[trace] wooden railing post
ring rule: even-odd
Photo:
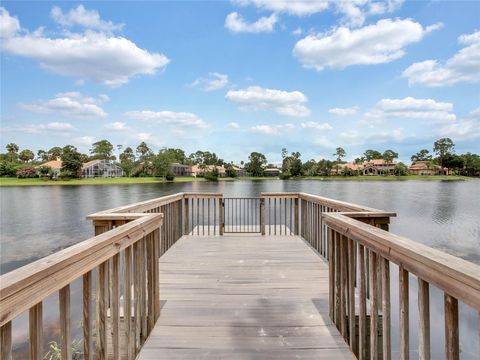
[[[294,200],[294,215],[295,231],[295,235],[299,235],[299,197],[296,197]]]
[[[261,197],[263,198],[260,198],[260,223],[261,235],[265,235],[265,198]]]
[[[29,313],[29,360],[43,360],[43,319],[42,302],[41,302],[30,308]]]
[[[72,360],[71,337],[71,329],[70,298],[70,285],[67,285],[59,291],[59,301],[60,319],[61,341],[61,356],[62,360]]]
[[[10,321],[0,328],[0,355],[1,359],[10,360],[12,359],[12,325],[11,321]]]
[[[459,360],[459,334],[458,311],[458,300],[446,293],[444,294],[445,322],[445,356],[446,360]]]
[[[219,235],[222,236],[223,236],[224,232],[224,205],[223,196],[219,198]]]

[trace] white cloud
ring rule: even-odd
[[[291,32],[293,34],[291,35],[300,36],[303,32],[302,28],[299,27],[297,28]]]
[[[75,8],[70,9],[68,13],[63,13],[61,8],[57,6],[54,6],[51,11],[51,16],[54,21],[63,26],[69,27],[76,26],[80,26],[85,28],[98,30],[107,32],[111,32],[123,29],[124,24],[115,24],[110,21],[105,21],[101,19],[99,13],[95,10],[88,10],[82,5],[80,5]]]
[[[131,111],[124,114],[129,118],[136,120],[141,120],[143,121],[169,125],[193,127],[200,128],[204,128],[209,127],[203,120],[193,113],[185,112],[162,111],[156,112],[143,110],[145,111]]]
[[[257,125],[250,128],[250,131],[257,133],[268,135],[281,135],[286,133],[294,129],[295,129],[295,125],[288,123],[286,124],[277,124],[261,125]]]
[[[480,82],[480,30],[471,34],[467,34],[461,35],[458,39],[459,43],[466,46],[443,64],[436,60],[428,60],[414,63],[405,70],[402,75],[408,79],[409,85],[421,85],[431,87],[449,86],[461,82]]]
[[[236,129],[240,128],[240,125],[236,122],[230,122],[228,125],[229,128]]]
[[[319,137],[317,136],[313,139],[313,143],[318,146],[326,148],[330,148],[332,149],[338,146],[338,144],[334,143],[331,139],[331,137],[321,136]]]
[[[453,121],[457,118],[453,112],[453,104],[445,102],[438,102],[432,99],[418,99],[410,97],[407,97],[403,99],[383,99],[379,101],[371,111],[365,114],[368,118],[380,120],[387,119],[395,119],[395,118],[428,120],[438,122]]]
[[[252,23],[248,23],[241,15],[236,12],[231,12],[233,13],[228,14],[225,21],[225,27],[233,32],[261,33],[262,32],[273,32],[278,19],[275,13],[267,17],[262,17],[256,21]]]
[[[467,115],[465,118],[451,124],[447,124],[439,129],[438,134],[439,136],[450,137],[456,140],[468,140],[480,138],[480,108],[477,108]]]
[[[284,13],[296,16],[306,16],[321,12],[328,9],[332,9],[343,16],[342,22],[352,26],[361,26],[367,16],[376,15],[380,15],[393,12],[400,8],[405,0],[387,0],[385,1],[379,0],[298,0],[294,1],[290,0],[233,0],[235,4],[242,6],[252,5],[264,10],[272,11],[276,13]]]
[[[395,142],[397,143],[403,141],[407,137],[402,128],[398,128],[388,131],[382,131],[369,134],[365,134],[364,130],[361,132],[354,130],[350,130],[343,132],[339,133],[339,139],[342,144],[347,145],[352,145],[375,144],[380,143]]]
[[[139,141],[149,141],[147,140],[151,139],[152,134],[143,132],[139,132],[141,133],[137,133],[133,134],[133,138]]]
[[[212,91],[220,89],[226,86],[229,82],[228,75],[215,72],[209,73],[207,78],[198,78],[189,85],[193,87],[199,86],[202,90],[207,91]]]
[[[78,92],[57,93],[54,98],[49,100],[40,100],[30,103],[24,103],[18,104],[19,108],[32,112],[39,113],[55,113],[66,117],[79,118],[89,118],[104,117],[108,114],[101,108],[101,105],[110,99],[105,95],[101,95],[97,98],[86,96]]]
[[[301,127],[305,129],[311,129],[323,131],[326,130],[332,130],[333,128],[330,124],[326,123],[320,123],[312,121],[308,121],[308,122],[301,123]]]
[[[123,37],[112,36],[107,33],[88,30],[83,33],[68,33],[64,37],[54,38],[44,36],[41,30],[23,35],[18,31],[18,26],[6,25],[1,27],[8,36],[2,40],[1,48],[4,52],[33,59],[39,61],[42,68],[59,75],[76,77],[82,80],[89,80],[113,87],[120,86],[126,83],[134,76],[144,74],[153,74],[162,69],[169,63],[169,59],[163,54],[150,52],[140,48],[133,42]],[[1,14],[2,22],[9,24],[18,20],[12,17],[2,8]]]
[[[287,116],[302,117],[310,115],[310,109],[305,105],[309,99],[300,91],[293,91],[291,92],[280,90],[264,88],[257,86],[251,86],[243,90],[231,90],[226,93],[226,99],[239,105],[241,109],[246,111],[253,110],[252,111],[269,109],[274,111],[279,114]]]
[[[51,123],[30,125],[25,127],[19,128],[18,131],[29,133],[36,133],[57,132],[69,132],[78,130],[74,126],[69,123],[61,122],[49,122]]]
[[[85,136],[81,137],[78,137],[73,139],[72,141],[74,145],[79,146],[91,146],[95,140],[95,138],[91,136]]]
[[[351,116],[356,114],[358,110],[358,107],[356,106],[348,108],[332,108],[328,110],[329,113],[333,115],[345,117],[343,116]]]
[[[109,123],[104,125],[104,128],[108,130],[115,131],[126,131],[130,130],[130,129],[125,122],[112,122],[114,123]]]
[[[313,68],[319,71],[326,67],[340,69],[353,65],[365,65],[387,63],[400,58],[405,54],[405,47],[410,44],[418,42],[433,28],[424,28],[421,24],[409,19],[382,19],[375,24],[352,30],[346,27],[336,28],[329,32],[309,35],[297,42],[293,50],[295,56],[306,68]]]
[[[6,9],[2,7],[0,7],[0,38],[8,38],[16,35],[19,30],[20,32],[20,23],[17,17],[12,17]]]

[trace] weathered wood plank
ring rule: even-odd
[[[10,360],[12,359],[12,325],[10,321],[0,328],[0,355],[1,359]]]
[[[38,303],[29,310],[29,360],[43,360],[43,316],[42,303]]]
[[[459,340],[458,305],[458,300],[446,293],[444,294],[445,322],[445,356],[446,360],[458,360],[460,356]]]
[[[418,300],[419,322],[419,360],[430,360],[430,313],[429,290],[429,284],[425,281],[419,278],[418,279]]]
[[[71,286],[67,285],[59,291],[59,306],[60,320],[61,342],[61,356],[62,360],[72,360],[72,352],[71,345],[72,341],[71,336],[71,316],[70,312],[71,308],[70,293],[70,287]]]
[[[400,356],[401,360],[409,360],[409,274],[407,270],[400,266],[399,269],[399,292],[400,320],[399,324],[400,328]]]

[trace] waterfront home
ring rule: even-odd
[[[334,167],[331,171],[332,176],[333,175],[339,175],[345,172],[347,169],[352,171],[353,172],[359,174],[363,172],[364,166],[363,164],[358,164],[351,162],[346,162],[348,163],[339,164]]]
[[[430,163],[432,162],[426,161],[418,161],[414,163],[409,167],[409,172],[414,175],[421,175],[425,176],[438,175],[448,174],[448,169],[446,168],[441,169],[443,168],[441,166]]]
[[[266,168],[264,171],[264,176],[271,177],[277,177],[282,173],[280,169],[276,168]]]
[[[175,176],[192,176],[192,168],[191,166],[178,163],[172,163],[170,167],[171,170]]]
[[[202,177],[206,174],[205,173],[213,171],[216,167],[217,172],[218,170],[219,177],[225,177],[226,175],[226,171],[224,166],[206,165],[195,165],[191,167],[191,172],[192,176],[197,177]]]
[[[121,167],[117,165],[111,160],[92,160],[82,165],[81,174],[82,178],[104,178],[123,177],[123,171]]]
[[[242,177],[251,175],[245,170],[245,168],[241,166],[233,165],[233,170],[236,172],[237,176]]]
[[[35,167],[37,170],[40,170],[40,168],[49,168],[52,170],[53,174],[53,178],[54,178],[58,177],[61,171],[62,165],[62,161],[60,160],[53,160],[46,162]],[[39,175],[42,176],[40,172],[38,171]]]
[[[394,172],[396,164],[396,162],[392,161],[388,162],[383,159],[373,159],[371,160],[363,163],[363,175],[377,175],[390,174]]]

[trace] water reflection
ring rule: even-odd
[[[92,236],[93,232],[92,226],[84,217],[90,213],[130,203],[183,191],[201,191],[222,192],[227,196],[257,196],[261,192],[302,191],[382,209],[397,212],[398,217],[392,220],[390,231],[480,264],[480,213],[477,208],[480,201],[480,181],[450,182],[407,181],[403,182],[310,181],[272,181],[243,181],[211,183],[182,183],[100,186],[68,186],[0,188],[1,207],[0,272],[4,273]],[[460,337],[463,359],[478,359],[477,314],[469,307],[460,305]],[[440,360],[443,356],[443,292],[431,287],[431,304],[432,358]],[[416,277],[410,276],[410,327],[411,357],[417,357],[418,337],[417,282]],[[398,268],[392,265],[391,271],[392,327],[392,346],[398,350]],[[48,300],[44,318],[50,327],[58,321],[58,299]],[[80,291],[80,283],[76,282],[72,287],[72,306],[76,313],[81,314]],[[25,337],[25,315],[14,323],[15,336]]]

